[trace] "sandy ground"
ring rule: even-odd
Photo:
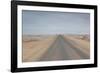
[[[37,38],[33,36],[33,38],[32,36],[30,40],[30,37],[25,37],[23,40],[23,49],[22,58],[23,62],[28,62],[29,60],[29,62],[38,60],[41,56],[42,54],[48,50],[48,46],[49,48],[50,46],[54,41],[56,37],[57,36],[53,36],[41,37],[41,36]]]
[[[90,41],[86,39],[90,39],[88,38],[86,38],[87,36],[84,38],[84,35],[78,36],[72,36],[68,35],[70,36],[67,35],[63,37],[65,37],[65,38],[70,40],[71,41],[75,41],[73,43],[76,48],[78,48],[83,51],[87,54],[90,55]]]

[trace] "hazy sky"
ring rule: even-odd
[[[73,13],[69,12],[71,13],[67,12],[60,12],[48,11],[50,12],[46,11],[39,11],[27,10],[23,10],[22,13],[22,18],[23,30],[23,34],[33,34],[31,35],[40,34],[86,34],[90,32],[90,14],[88,13],[75,13],[75,12]]]

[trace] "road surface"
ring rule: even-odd
[[[38,61],[50,61],[63,60],[75,60],[79,59],[77,60],[82,59],[89,59],[90,58],[89,54],[88,54],[84,52],[83,52],[82,48],[81,51],[78,47],[77,49],[74,45],[76,44],[74,44],[75,42],[68,39],[66,39],[61,35],[59,35],[53,43],[48,49],[40,58]]]

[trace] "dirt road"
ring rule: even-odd
[[[61,35],[60,34],[48,49],[40,58],[38,61],[50,61],[63,60],[75,60],[79,59],[77,60],[82,59],[89,59],[90,58],[89,53],[88,55],[85,51],[84,53],[84,48],[82,49],[81,47],[81,49],[74,46],[76,46],[75,41],[69,40],[70,39],[66,39]]]

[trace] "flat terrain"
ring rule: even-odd
[[[85,59],[89,59],[90,57],[90,40],[88,35],[55,35],[53,36],[49,35],[47,36],[23,36],[23,50],[22,57],[23,62],[27,62],[42,61],[49,61],[64,60],[76,60]]]

